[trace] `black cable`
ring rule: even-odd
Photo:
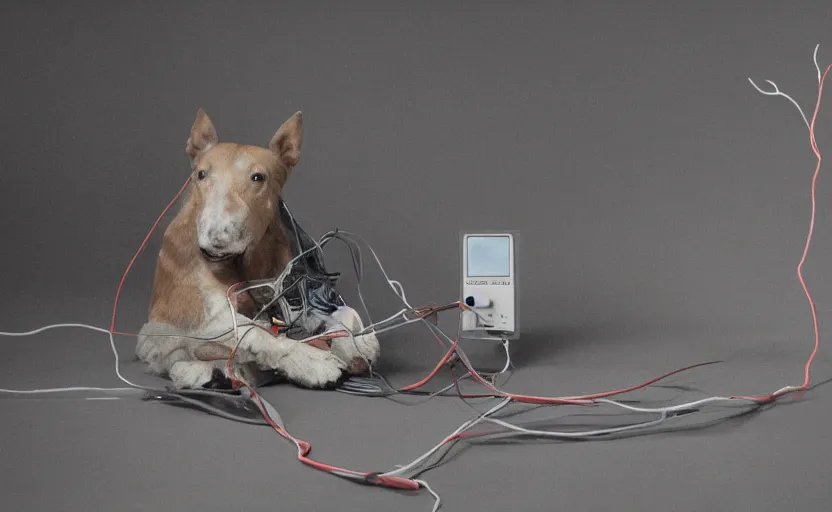
[[[219,407],[214,406],[202,400],[191,398],[180,392],[173,391],[164,393],[149,393],[142,399],[148,401],[152,400],[169,405],[187,405],[211,414],[238,422],[256,425],[263,425],[267,426],[270,424],[261,416],[258,418],[248,418],[230,413]],[[207,394],[213,395],[212,398],[223,397],[229,396],[215,391]],[[243,400],[240,397],[236,400]],[[253,401],[249,400],[253,405]]]

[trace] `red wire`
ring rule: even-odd
[[[809,129],[811,146],[817,162],[811,185],[811,214],[809,228],[806,241],[802,255],[797,267],[797,275],[809,303],[813,319],[814,341],[813,349],[804,366],[804,380],[802,385],[791,391],[803,391],[809,388],[811,367],[819,349],[819,332],[816,306],[803,276],[802,268],[806,260],[811,243],[816,217],[816,185],[822,163],[822,156],[817,145],[815,134],[815,126],[822,100],[823,87],[827,76],[832,67],[830,64],[820,78],[816,103]],[[709,362],[689,366],[669,373],[636,386],[605,392],[565,398],[551,398],[522,395],[518,395],[502,392],[486,381],[474,369],[468,369],[473,378],[494,392],[521,402],[545,404],[566,403],[577,404],[581,401],[617,395],[643,388],[657,381],[677,373],[697,367],[714,363]],[[422,386],[434,377],[440,368],[457,351],[458,339],[430,374],[421,381],[402,388],[404,390],[411,390]],[[747,399],[762,402],[767,402],[775,399],[782,393],[777,392],[764,396],[736,396],[731,398]],[[465,307],[460,303],[460,307]]]
[[[816,184],[822,162],[822,157],[817,145],[815,137],[815,125],[822,99],[823,85],[832,65],[827,67],[819,83],[816,104],[810,125],[810,143],[817,160],[816,168],[813,176],[811,188],[811,212],[810,223],[804,250],[797,268],[797,275],[809,303],[812,313],[814,333],[814,347],[804,367],[804,380],[802,386],[783,391],[805,391],[809,386],[811,365],[819,349],[819,334],[817,313],[815,304],[802,275],[802,267],[806,259],[814,230],[816,205]],[[739,396],[731,398],[747,399],[763,403],[772,401],[782,394],[780,391],[764,396]]]
[[[814,228],[816,203],[815,190],[822,161],[822,157],[816,143],[814,129],[821,102],[824,82],[832,66],[831,64],[824,73],[819,83],[817,100],[810,127],[810,142],[817,161],[811,189],[812,209],[809,231],[803,253],[797,268],[797,274],[809,302],[812,311],[815,341],[813,350],[805,365],[805,378],[800,390],[808,389],[810,381],[810,368],[819,348],[819,335],[817,314],[815,305],[802,274],[802,268],[807,256]],[[552,398],[508,393],[501,391],[486,381],[474,369],[468,369],[472,377],[495,393],[521,402],[543,404],[562,404],[585,405],[592,404],[594,399],[616,395],[643,388],[662,379],[689,369],[713,363],[709,362],[694,365],[673,371],[638,385],[611,391],[572,397]],[[254,390],[236,378],[231,365],[232,356],[229,360],[230,377],[236,386],[241,384],[248,389],[265,419],[276,432],[297,444],[299,448],[298,460],[308,466],[331,473],[339,472],[366,478],[373,473],[354,471],[326,464],[311,459],[307,456],[311,451],[311,444],[293,436],[274,422],[268,414],[261,400]],[[118,287],[114,304],[110,332],[116,334],[115,324],[118,301],[124,282],[136,259],[146,246],[148,241],[162,219],[184,191],[191,179],[188,179],[170,203],[159,216],[125,270]],[[366,481],[386,487],[414,490],[421,488],[419,483],[413,480],[399,477],[378,477]],[[411,390],[422,386],[432,379],[457,350],[459,340],[457,338],[449,350],[427,377],[416,383],[407,386],[402,390]],[[777,392],[767,396],[747,397],[735,397],[769,402],[777,397]],[[447,442],[466,437],[463,433],[449,438]]]
[[[810,381],[810,368],[819,348],[819,338],[818,321],[816,309],[814,302],[802,275],[802,267],[806,259],[814,229],[816,201],[816,184],[822,162],[822,157],[818,148],[815,137],[815,124],[821,103],[823,87],[826,77],[832,66],[830,64],[824,73],[819,85],[816,105],[810,125],[810,138],[813,151],[817,159],[816,169],[812,179],[811,196],[812,209],[810,226],[803,254],[797,268],[797,273],[802,286],[809,302],[812,311],[815,342],[813,350],[805,366],[805,376],[802,388],[804,389],[808,388]]]
[[[676,374],[698,367],[717,363],[712,361],[692,365],[672,371],[640,384],[610,391],[571,397],[543,397],[508,393],[500,390],[484,379],[472,367],[467,370],[475,380],[490,389],[494,394],[512,399],[519,402],[535,404],[562,405],[592,405],[594,399],[607,397],[622,394],[644,388],[656,382]],[[456,339],[443,357],[426,377],[419,381],[401,388],[402,391],[409,391],[421,387],[434,378],[443,365],[457,352],[460,339]],[[461,303],[457,303],[459,308],[466,308]],[[428,316],[432,312],[427,312],[423,316]],[[438,339],[435,333],[431,330],[432,334]]]
[[[355,471],[327,464],[312,459],[307,456],[311,451],[311,444],[293,436],[286,430],[278,425],[269,415],[258,394],[245,382],[240,380],[236,377],[232,363],[236,349],[236,346],[228,360],[227,369],[234,388],[245,387],[251,394],[266,421],[280,435],[296,444],[299,449],[297,458],[301,463],[319,470],[332,474],[339,472],[363,478],[365,483],[377,485],[384,487],[408,490],[417,490],[421,487],[419,483],[413,480],[400,477],[379,476],[373,479],[368,478],[374,473]]]
[[[384,487],[408,490],[417,490],[421,487],[419,483],[411,479],[401,477],[379,476],[373,479],[367,478],[374,474],[371,472],[362,472],[350,470],[316,461],[307,457],[311,450],[311,444],[293,436],[289,432],[282,428],[273,421],[268,414],[259,396],[255,391],[245,383],[241,384],[248,389],[265,419],[275,431],[283,437],[295,443],[299,448],[298,459],[301,463],[319,470],[330,473],[335,473],[340,472],[364,478],[366,483],[378,485]],[[232,379],[236,381],[232,371]]]
[[[811,365],[819,349],[819,333],[816,306],[803,277],[802,269],[808,254],[814,229],[816,213],[816,184],[822,164],[822,156],[817,145],[815,135],[815,125],[822,99],[823,85],[832,65],[827,68],[819,82],[817,99],[809,129],[811,146],[817,160],[816,168],[813,176],[811,190],[811,213],[809,229],[802,256],[797,267],[797,274],[810,306],[813,320],[814,336],[814,347],[804,367],[804,382],[796,391],[806,390],[809,386]],[[572,397],[552,398],[512,394],[501,391],[486,381],[474,369],[468,369],[473,378],[497,394],[522,402],[541,404],[561,404],[588,405],[594,399],[617,395],[640,389],[674,374],[697,367],[715,363],[707,362],[686,367],[669,373],[638,385],[611,391]],[[403,391],[409,391],[423,386],[432,379],[457,350],[459,341],[457,338],[449,350],[432,371],[424,379],[402,388]],[[766,396],[736,396],[731,398],[737,398],[765,402],[775,399],[780,394],[776,392]],[[429,310],[421,316],[426,316],[431,313],[430,308],[420,308],[419,312]],[[460,308],[466,308],[462,303],[457,303]]]
[[[114,301],[112,315],[110,330],[111,334],[129,334],[127,333],[116,333],[115,328],[117,309],[120,296],[125,280],[137,258],[145,248],[150,238],[161,221],[167,213],[169,209],[173,206],[185,190],[190,181],[190,175],[179,191],[173,199],[161,213],[151,228],[140,246],[127,266],[119,283]]]
[[[401,388],[402,391],[409,391],[423,386],[435,376],[441,368],[453,355],[456,351],[459,341],[458,339],[454,341],[452,346],[429,374],[423,379],[417,382]]]
[[[329,473],[340,472],[365,478],[367,483],[393,488],[409,490],[416,490],[420,489],[420,484],[412,480],[398,477],[379,477],[372,479],[367,478],[373,473],[354,471],[322,463],[311,459],[307,456],[311,450],[311,444],[293,436],[283,429],[272,420],[265,409],[259,396],[246,384],[242,383],[249,391],[256,402],[267,422],[281,435],[297,444],[300,450],[297,458],[304,464]],[[114,301],[110,330],[112,334],[135,336],[135,334],[115,331],[115,326],[118,304],[125,280],[138,257],[144,250],[151,237],[166,214],[178,200],[185,190],[190,181],[190,176],[176,195],[158,217],[147,234],[142,243],[127,266],[121,278]],[[229,363],[230,377],[237,387],[241,382],[234,376],[233,368]]]
[[[644,388],[656,382],[676,374],[695,368],[716,363],[716,360],[692,365],[669,372],[640,384],[615,390],[571,397],[545,397],[508,393],[500,390],[484,379],[473,369],[467,370],[475,380],[491,390],[494,394],[512,399],[519,402],[535,404],[562,405],[592,405],[594,399],[607,397],[622,394]],[[430,374],[419,382],[403,387],[402,391],[408,391],[422,386],[434,377],[441,367],[457,349],[458,345],[457,339],[450,349]]]

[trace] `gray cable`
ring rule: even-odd
[[[265,419],[261,418],[247,418],[227,412],[220,408],[213,406],[202,401],[191,398],[179,393],[172,392],[165,395],[173,398],[174,396],[176,401],[169,401],[161,400],[157,403],[172,405],[180,405],[184,403],[214,415],[242,423],[251,424],[260,426],[269,425]],[[216,393],[214,396],[225,396]],[[150,400],[155,399],[152,397],[145,399]]]

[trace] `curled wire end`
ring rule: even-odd
[[[819,43],[815,47],[813,55],[813,61],[816,68],[818,81],[819,85],[822,81],[822,76],[819,65],[818,66],[817,55],[819,47]]]
[[[793,104],[797,109],[806,126],[811,130],[810,124],[800,105],[789,95],[780,91],[777,85],[773,81],[766,79],[765,81],[773,87],[774,91],[772,92],[763,90],[750,78],[747,79],[755,89],[761,94],[769,96],[782,96]]]
[[[776,84],[769,80],[765,80],[774,87],[774,92],[765,91],[760,87],[750,78],[747,79],[755,89],[762,94],[771,96],[781,94]]]

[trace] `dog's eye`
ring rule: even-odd
[[[197,174],[197,179],[199,180],[203,180],[206,176],[206,171],[204,170],[199,170]]]
[[[265,175],[261,173],[255,173],[251,176],[251,180],[254,182],[261,182],[265,180]]]

